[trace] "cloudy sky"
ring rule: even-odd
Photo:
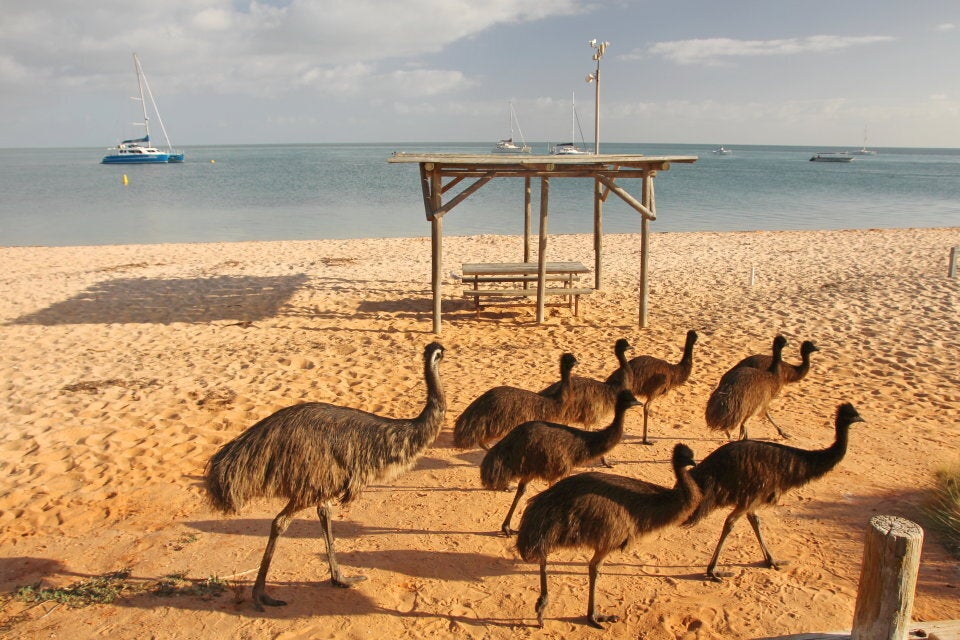
[[[560,141],[570,136],[573,93],[587,141],[592,140],[594,93],[583,77],[594,68],[590,38],[610,42],[601,64],[601,141],[736,144],[860,145],[866,128],[870,146],[960,147],[960,1],[954,0],[333,0],[0,0],[0,147],[104,147],[131,133],[136,87],[131,54],[138,53],[169,133],[177,145],[359,142],[493,141],[508,134],[508,104],[513,101],[526,140]]]

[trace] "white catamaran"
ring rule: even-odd
[[[148,83],[145,76],[138,56],[134,52],[133,57],[139,92],[139,98],[131,98],[141,103],[143,123],[134,123],[134,126],[142,126],[144,130],[144,137],[123,140],[115,147],[108,149],[109,153],[100,162],[104,164],[143,164],[166,163],[182,163],[184,159],[184,153],[174,151],[164,126]],[[152,108],[166,143],[166,151],[150,145],[149,117],[145,97],[149,97]]]

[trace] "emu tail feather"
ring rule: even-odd
[[[510,473],[499,456],[488,453],[481,462],[480,470],[481,482],[484,488],[490,490],[504,490],[508,488],[511,477]]]

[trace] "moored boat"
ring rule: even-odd
[[[845,152],[824,152],[815,154],[810,159],[810,161],[821,162],[850,162],[853,160],[853,156]]]
[[[140,102],[143,121],[133,124],[144,128],[144,137],[123,140],[115,147],[108,149],[110,153],[102,158],[101,164],[147,164],[180,163],[184,162],[185,153],[174,151],[171,144],[145,76],[138,55],[133,53],[134,63],[138,84],[139,98],[132,98]],[[150,118],[148,114],[146,100],[148,95],[154,112],[161,129],[166,145],[166,151],[151,145],[149,123]]]

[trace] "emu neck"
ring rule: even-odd
[[[623,390],[632,390],[633,382],[633,370],[629,363],[625,352],[620,352],[616,354],[620,367],[618,371],[619,377],[619,384],[617,388]]]
[[[690,375],[692,370],[694,340],[688,339],[685,345],[683,356],[676,366],[680,375],[675,377],[676,384],[681,384],[686,382]]]
[[[615,413],[613,421],[610,425],[603,429],[595,432],[588,432],[590,436],[589,447],[591,457],[597,457],[607,452],[620,442],[622,438],[624,429],[624,418],[626,409],[618,408]]]
[[[431,428],[438,433],[442,425],[446,410],[446,400],[437,365],[431,366],[427,363],[424,374],[427,390],[427,398],[425,406],[416,421],[427,428]]]
[[[849,425],[839,424],[836,428],[835,442],[827,448],[807,452],[808,471],[811,479],[819,477],[825,474],[836,466],[842,459],[845,455],[847,449],[848,441]]]

